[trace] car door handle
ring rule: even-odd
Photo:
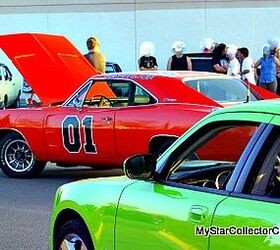
[[[109,116],[105,117],[100,118],[105,121],[112,121],[112,117],[107,117]]]
[[[109,125],[113,119],[114,118],[108,116],[106,117],[102,117],[101,120],[106,122],[107,125]]]
[[[208,208],[203,206],[197,205],[193,205],[190,210],[189,213],[189,219],[190,221],[195,223],[199,223],[201,224],[205,222],[208,212]]]

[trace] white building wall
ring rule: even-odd
[[[147,0],[138,1],[134,0],[97,0],[93,1],[87,0],[76,1],[72,0],[64,1],[53,0],[39,1],[0,1],[0,12],[1,34],[19,32],[45,32],[65,35],[80,49],[82,53],[86,53],[85,41],[90,36],[95,35],[101,40],[101,48],[106,55],[108,60],[118,62],[125,71],[137,70],[137,59],[139,55],[139,47],[142,41],[151,40],[156,46],[156,55],[160,68],[165,69],[168,58],[171,54],[171,43],[176,40],[183,40],[186,44],[186,52],[199,52],[199,42],[206,37],[212,37],[216,42],[233,43],[239,46],[248,47],[254,60],[261,56],[261,50],[267,39],[276,36],[280,36],[280,1],[239,1],[191,0],[179,1],[155,0],[151,1]]]

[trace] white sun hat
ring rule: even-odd
[[[211,50],[213,49],[215,45],[215,41],[211,38],[207,37],[208,38],[204,38],[200,43],[200,48],[201,50],[206,49]]]
[[[237,45],[233,44],[227,44],[226,48],[227,46],[227,53],[226,53],[228,56],[232,56],[236,54],[238,47]]]
[[[178,52],[182,51],[185,47],[185,46],[184,42],[180,41],[175,41],[172,45],[172,50],[173,48],[175,52]]]
[[[153,56],[155,53],[155,44],[154,46],[153,42],[149,41],[145,41],[141,43],[140,48],[140,56]]]

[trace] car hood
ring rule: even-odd
[[[89,78],[98,73],[71,42],[64,37],[59,35],[30,33],[21,33],[17,34],[0,35],[0,46],[27,82],[38,96],[44,105],[65,100],[84,82]]]

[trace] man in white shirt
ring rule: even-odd
[[[240,64],[237,58],[236,57],[237,47],[235,45],[231,45],[227,50],[227,54],[226,54],[229,60],[229,63],[227,71],[227,75],[233,76],[235,77],[239,77],[240,73]]]
[[[254,64],[253,60],[249,57],[249,51],[247,48],[243,47],[237,50],[237,57],[239,60],[241,64],[241,69],[240,71],[241,79],[249,82],[256,85],[255,79]]]

